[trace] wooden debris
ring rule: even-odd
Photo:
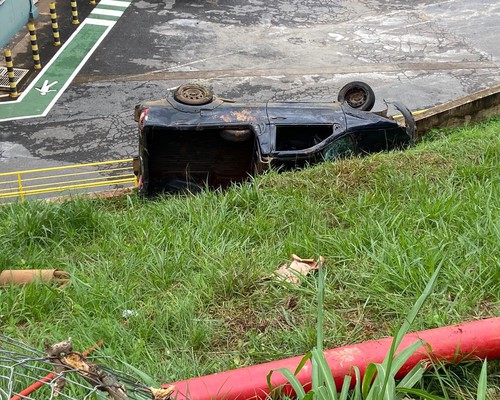
[[[66,383],[66,379],[64,375],[70,372],[77,373],[93,386],[102,391],[107,392],[110,398],[114,400],[132,400],[127,394],[125,386],[119,382],[117,378],[96,364],[88,360],[87,356],[103,345],[104,341],[100,340],[97,344],[82,352],[77,352],[72,349],[71,337],[68,340],[50,345],[45,343],[45,350],[49,361],[54,367],[54,371],[57,377],[54,381],[55,391],[55,395],[60,394]],[[165,400],[170,399],[175,389],[173,385],[167,388],[157,389],[154,388],[142,389],[151,393],[151,400]]]
[[[66,382],[64,374],[68,372],[76,372],[96,388],[107,393],[113,400],[130,400],[126,393],[125,388],[115,377],[105,371],[99,366],[87,360],[83,353],[75,352],[72,348],[71,339],[52,345],[45,344],[48,359],[53,364],[56,374],[60,375],[55,382],[55,391],[58,395],[64,387]],[[93,351],[94,347],[84,352],[88,354]]]

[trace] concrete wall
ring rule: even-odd
[[[500,85],[480,91],[459,99],[435,107],[415,117],[417,132],[417,138],[421,138],[432,129],[438,128],[457,127],[467,126],[470,123],[480,122],[491,116],[500,115]]]
[[[33,0],[0,0],[0,48],[2,48],[9,43],[12,38],[28,21],[30,17],[38,17],[38,12],[35,5],[33,4]]]

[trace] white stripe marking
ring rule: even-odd
[[[108,0],[101,0],[98,5],[115,6],[127,8],[130,3],[131,2],[126,1]]]
[[[85,26],[86,20],[80,24],[70,37],[60,48],[56,54],[45,66],[42,70],[40,76],[39,74],[38,79],[34,79],[30,84],[23,92],[17,100],[3,103],[4,104],[10,104],[22,101],[24,97],[28,94],[39,81],[41,82],[41,78],[43,77],[45,73],[63,52],[65,49],[79,33],[81,29]],[[23,118],[30,118],[28,117],[20,117]],[[0,103],[1,108],[2,103]],[[39,114],[35,116],[40,116]]]
[[[26,116],[2,119],[0,121],[19,120],[46,116],[71,83],[75,77],[107,35],[116,23],[116,21],[93,20],[87,17],[78,27],[67,41],[63,45],[56,54],[46,65],[39,77],[31,82],[31,83],[15,102],[20,102],[33,88],[43,77],[45,73],[63,52],[64,50],[80,32],[84,26],[88,24],[88,21],[98,21],[97,25],[109,26],[108,27],[96,42],[70,76],[59,90],[51,102],[41,114],[34,114]],[[5,104],[11,104],[15,101],[2,103]]]
[[[52,59],[46,64],[38,78],[39,79],[34,79],[15,101],[9,101],[4,103],[0,103],[0,108],[2,104],[6,105],[21,102],[26,95],[31,91],[38,82],[40,82],[45,73],[49,70],[50,66],[55,62],[65,49],[79,33],[85,25],[99,25],[108,27],[83,59],[70,76],[51,102],[41,114],[2,119],[0,119],[0,122],[5,121],[17,120],[34,118],[42,116],[46,116],[71,83],[75,77],[105,38],[117,21],[103,20],[100,19],[86,18],[78,27],[69,38],[61,47]],[[120,3],[127,3],[127,7],[131,3],[124,1]],[[124,13],[120,13],[121,16]]]
[[[103,15],[120,17],[123,13],[123,11],[111,10],[105,9],[95,8],[91,13],[90,15],[97,14]]]
[[[110,27],[115,25],[117,21],[105,20],[100,19],[86,18],[84,22],[92,25],[111,26]]]
[[[56,95],[41,116],[46,116],[51,109],[53,107],[60,97],[65,91],[82,68],[111,30],[114,25],[114,22],[113,25],[109,25],[107,29],[103,33],[83,59],[67,80],[63,87],[58,91]],[[86,20],[88,19],[84,20],[84,24],[88,21]]]

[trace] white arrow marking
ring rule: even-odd
[[[39,91],[42,96],[43,96],[50,92],[55,91],[57,91],[54,89],[50,89],[52,86],[58,83],[58,81],[55,81],[49,84],[48,81],[49,80],[45,80],[41,88],[34,88]]]

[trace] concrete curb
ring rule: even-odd
[[[415,117],[417,129],[417,138],[420,139],[432,129],[441,128],[463,127],[471,123],[481,122],[489,117],[496,115],[500,115],[500,84],[499,85],[477,92],[456,100],[434,107]]]

